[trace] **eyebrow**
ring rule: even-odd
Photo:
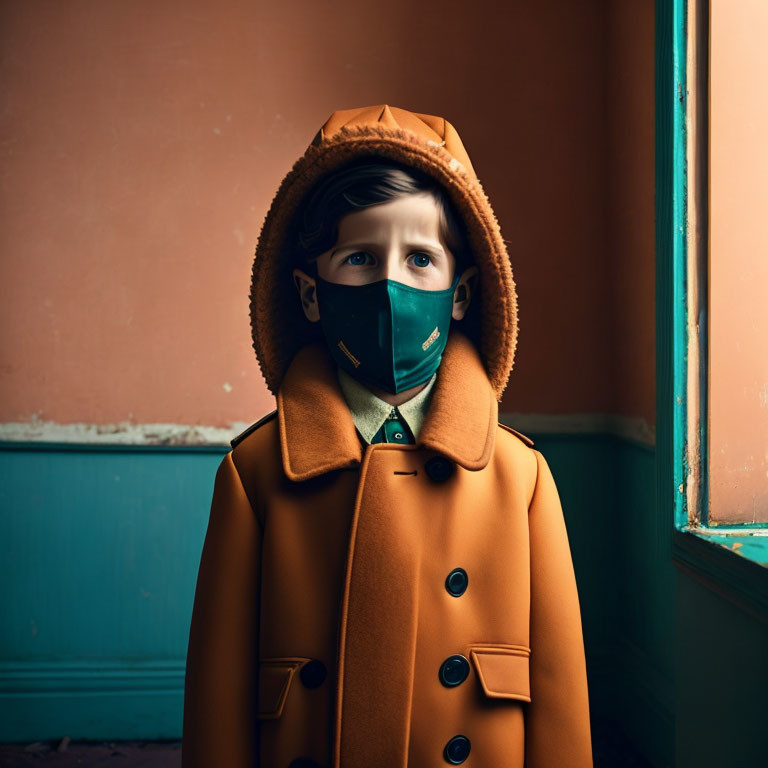
[[[444,249],[439,243],[425,242],[409,242],[406,247],[410,250],[417,249],[439,253],[444,253]],[[339,251],[354,248],[358,249],[363,248],[374,249],[378,248],[378,244],[366,242],[352,242],[340,246],[332,251],[331,256],[333,256]]]

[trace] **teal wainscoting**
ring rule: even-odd
[[[36,447],[33,451],[7,445],[0,453],[2,512],[0,519],[0,578],[4,587],[0,625],[0,741],[20,741],[63,737],[121,739],[181,737],[184,663],[196,573],[205,532],[215,472],[225,449]],[[668,706],[673,645],[670,612],[675,590],[668,588],[669,561],[653,520],[653,449],[607,435],[532,435],[550,464],[562,499],[577,578],[583,619],[593,715],[615,719],[618,705],[635,707],[638,712],[654,711],[661,692],[662,708]],[[615,638],[626,637],[618,655]]]
[[[607,717],[615,720],[649,762],[658,768],[671,765],[675,738],[675,666],[676,594],[677,574],[671,559],[671,545],[674,528],[673,513],[670,508],[665,515],[657,503],[656,454],[654,448],[623,441],[616,441],[617,488],[616,505],[604,523],[617,526],[617,542],[610,569],[618,585],[617,602],[609,619],[612,627],[610,638],[612,672],[610,694],[613,710]]]
[[[0,452],[0,703],[0,741],[21,741],[54,738],[175,738],[180,736],[185,655],[197,568],[203,543],[215,472],[224,450],[36,446],[33,450],[7,445]]]
[[[704,585],[700,580],[681,572],[678,585],[678,627],[676,653],[678,674],[677,699],[677,735],[674,765],[678,768],[757,768],[768,764],[768,697],[765,692],[768,679],[768,627],[764,613],[762,619]]]
[[[535,442],[535,448],[544,455],[551,469],[561,499],[574,565],[581,609],[592,715],[611,711],[612,704],[609,686],[612,666],[610,639],[618,585],[612,571],[614,555],[617,545],[618,527],[604,524],[615,505],[617,486],[617,439],[604,435],[543,435],[528,431]]]
[[[671,559],[673,516],[661,520],[657,512],[654,446],[611,435],[552,436],[532,434],[540,451],[547,457],[560,492],[571,544],[582,609],[592,718],[616,723],[655,767],[672,765],[675,742],[675,619],[677,574]]]

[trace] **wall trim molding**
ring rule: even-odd
[[[125,421],[111,424],[61,423],[34,419],[27,422],[9,422],[0,424],[0,447],[21,447],[21,445],[82,446],[229,447],[229,441],[245,429],[252,422],[238,421],[226,426],[191,425],[167,423],[154,423],[136,424]],[[529,413],[501,412],[498,417],[503,423],[530,435],[609,435],[651,448],[655,447],[655,427],[644,419],[604,413],[543,414]]]
[[[7,661],[0,664],[0,742],[19,743],[44,740],[57,740],[67,736],[75,740],[129,740],[180,739],[182,730],[185,660],[140,661],[114,659],[97,662],[74,660],[46,661]]]
[[[34,443],[90,445],[181,446],[228,446],[230,440],[245,429],[251,422],[231,422],[229,426],[223,427],[166,423],[148,423],[138,424],[125,421],[111,424],[61,423],[36,419],[28,422],[9,422],[0,424],[0,443]]]
[[[655,447],[655,426],[640,417],[628,417],[607,413],[538,414],[503,412],[498,415],[501,422],[514,427],[525,434],[590,435],[610,435],[617,438],[631,441],[651,448]]]
[[[155,661],[143,660],[139,662],[113,660],[107,661],[70,660],[52,661],[13,661],[0,663],[0,701],[16,695],[55,694],[84,694],[138,691],[156,692],[169,690],[175,693],[183,691],[186,660]]]

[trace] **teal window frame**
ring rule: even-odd
[[[690,88],[702,74],[690,66],[688,28],[702,23],[701,13],[708,14],[709,4],[698,0],[656,0],[655,61],[655,97],[656,329],[657,495],[660,519],[673,522],[672,556],[675,566],[764,621],[768,615],[768,526],[751,524],[708,527],[706,511],[708,506],[706,338],[690,338],[689,312],[701,312],[689,297],[692,284],[696,279],[696,259],[689,260],[691,207],[696,201],[690,191],[690,180],[697,170],[689,165],[689,129],[696,126],[696,115],[689,115]],[[689,344],[699,346],[691,349],[699,363],[689,368]],[[690,382],[701,393],[695,401],[688,397]],[[700,451],[688,444],[698,442]],[[697,381],[689,382],[689,376],[697,376]],[[689,493],[693,482],[695,494]]]

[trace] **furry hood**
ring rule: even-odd
[[[455,128],[444,118],[405,110],[387,104],[335,111],[321,127],[310,144],[281,182],[264,220],[254,257],[250,297],[250,309],[253,345],[263,375],[271,392],[276,395],[289,364],[300,348],[319,339],[317,325],[306,320],[291,276],[292,261],[284,252],[286,238],[304,196],[322,176],[360,158],[373,155],[406,164],[429,174],[443,186],[464,222],[472,254],[479,271],[478,285],[465,318],[457,324],[476,345],[496,396],[500,401],[514,362],[518,328],[516,289],[508,253],[495,215]]]

